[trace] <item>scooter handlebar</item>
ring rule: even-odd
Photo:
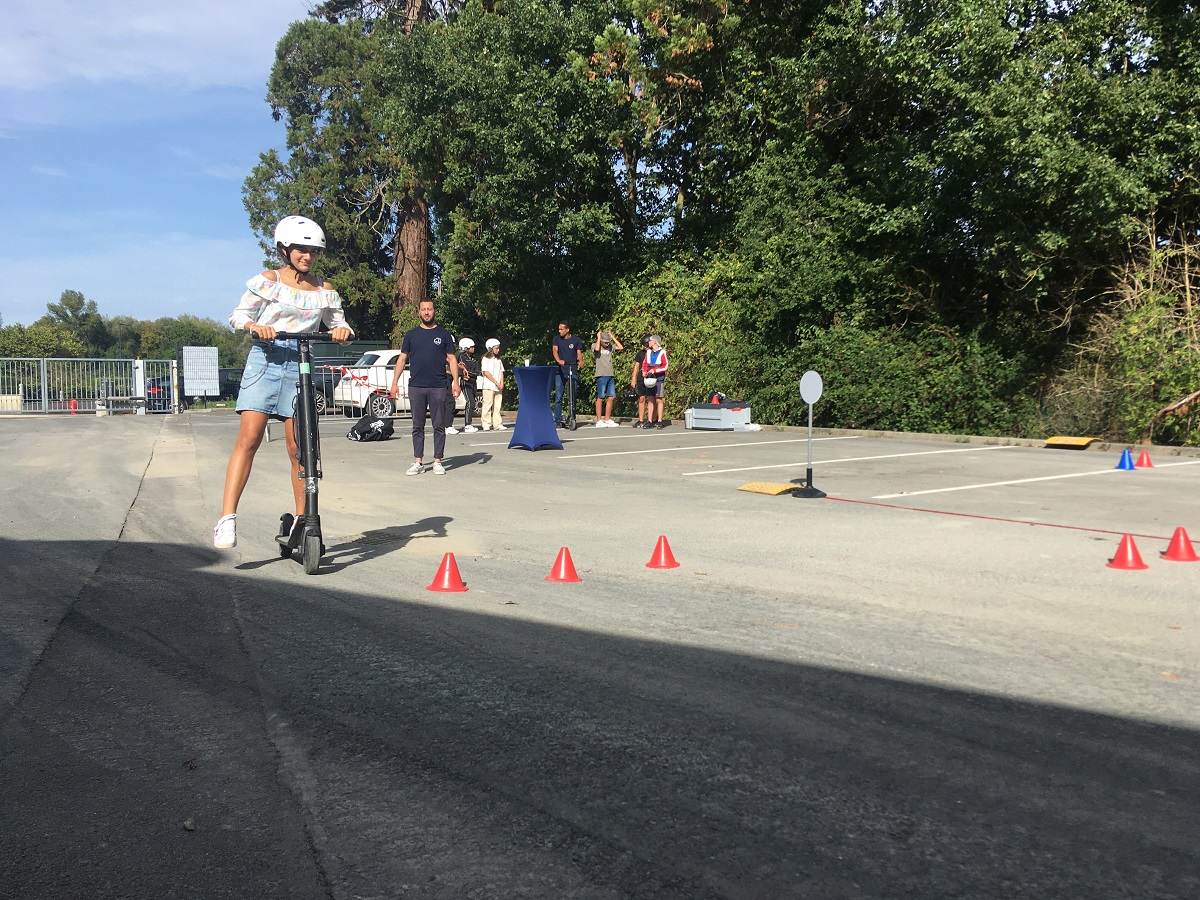
[[[329,333],[323,332],[306,332],[302,333],[281,331],[277,330],[275,333],[275,339],[309,341],[327,339]],[[352,339],[345,343],[351,343]]]

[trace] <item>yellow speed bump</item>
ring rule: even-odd
[[[1098,440],[1098,438],[1092,437],[1054,436],[1046,439],[1045,448],[1072,449],[1085,449],[1092,443]]]
[[[803,490],[803,485],[760,482],[751,482],[738,487],[736,490],[765,494],[774,496],[793,491]]]

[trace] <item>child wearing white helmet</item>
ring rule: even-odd
[[[482,430],[505,430],[506,426],[502,423],[501,412],[504,381],[504,366],[499,356],[500,342],[495,338],[490,338],[485,343],[486,354],[481,361],[481,376],[483,384],[483,393],[481,413]]]
[[[464,337],[459,342],[459,353],[458,358],[459,366],[460,388],[465,399],[464,420],[464,433],[473,433],[479,430],[472,422],[477,396],[477,381],[480,375],[480,362],[474,357],[475,343],[470,337]]]
[[[214,547],[227,550],[236,546],[236,511],[269,420],[283,420],[296,511],[293,528],[303,522],[304,485],[300,478],[294,419],[299,374],[297,341],[276,339],[276,332],[314,332],[326,325],[334,342],[350,341],[354,333],[345,319],[340,297],[330,284],[310,271],[327,242],[323,230],[313,220],[296,215],[284,217],[275,228],[274,241],[284,266],[263,272],[247,282],[247,289],[229,319],[232,328],[254,335],[255,341],[247,358],[237,402],[240,420],[238,435],[227,466],[222,513],[214,529]]]

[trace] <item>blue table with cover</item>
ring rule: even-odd
[[[512,369],[518,387],[519,397],[516,421],[508,447],[525,449],[533,451],[547,448],[564,449],[554,422],[550,399],[550,387],[557,366],[525,366]]]

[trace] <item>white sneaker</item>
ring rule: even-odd
[[[462,429],[464,433],[476,433],[479,429],[475,426],[471,425],[467,425]]]
[[[220,517],[214,528],[214,548],[219,549],[231,549],[236,547],[236,513]]]
[[[423,466],[421,462],[416,462],[407,469],[405,474],[408,476],[413,476],[421,474],[423,471]]]
[[[496,430],[500,431],[507,430],[508,427],[502,424],[497,426],[496,425]]]
[[[445,475],[447,471],[440,461],[435,460],[432,466],[432,473],[435,475]]]
[[[445,433],[450,435],[454,435],[458,433],[458,430],[452,426],[445,428]]]
[[[607,419],[605,423],[607,427],[619,427],[620,423],[619,423],[611,419]]]
[[[483,426],[481,430],[485,432],[491,430],[491,426]]]
[[[602,420],[598,420],[595,424],[595,428],[601,428],[608,427],[606,423]]]

